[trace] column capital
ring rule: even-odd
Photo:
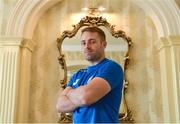
[[[0,46],[5,47],[15,46],[13,47],[18,46],[24,48],[26,48],[32,52],[35,45],[35,43],[30,39],[28,39],[20,37],[11,37],[3,36],[5,37],[0,37]]]
[[[168,37],[162,37],[160,38],[158,43],[157,44],[159,50],[162,51],[160,50],[166,47],[180,46],[180,36],[170,36]]]

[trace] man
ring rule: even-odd
[[[57,108],[58,112],[73,112],[73,123],[118,123],[118,116],[120,103],[121,99],[121,95],[123,84],[123,71],[119,64],[109,59],[105,58],[105,49],[107,44],[105,34],[100,28],[96,27],[87,27],[82,30],[81,39],[81,44],[83,53],[85,57],[92,65],[86,68],[87,69],[82,69],[73,75],[63,92],[60,95],[57,102]]]

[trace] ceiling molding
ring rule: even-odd
[[[39,18],[43,15],[45,11],[52,7],[54,5],[58,3],[63,0],[19,0],[11,14],[8,22],[7,29],[5,33],[5,35],[10,36],[17,36],[26,38],[30,39],[32,38],[34,29],[38,22]],[[176,28],[180,26],[180,16],[179,9],[177,5],[174,0],[162,0],[164,1],[156,0],[133,0],[133,3],[142,9],[152,20],[157,30],[159,38],[160,37],[165,37],[171,35],[176,35],[180,34],[180,28]]]

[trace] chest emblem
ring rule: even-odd
[[[92,76],[87,80],[87,84],[92,80],[93,76]]]
[[[79,79],[75,79],[77,80],[72,84],[75,85],[78,83]]]

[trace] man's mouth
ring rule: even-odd
[[[92,51],[88,50],[90,51],[85,51],[85,54],[90,54],[94,51]]]

